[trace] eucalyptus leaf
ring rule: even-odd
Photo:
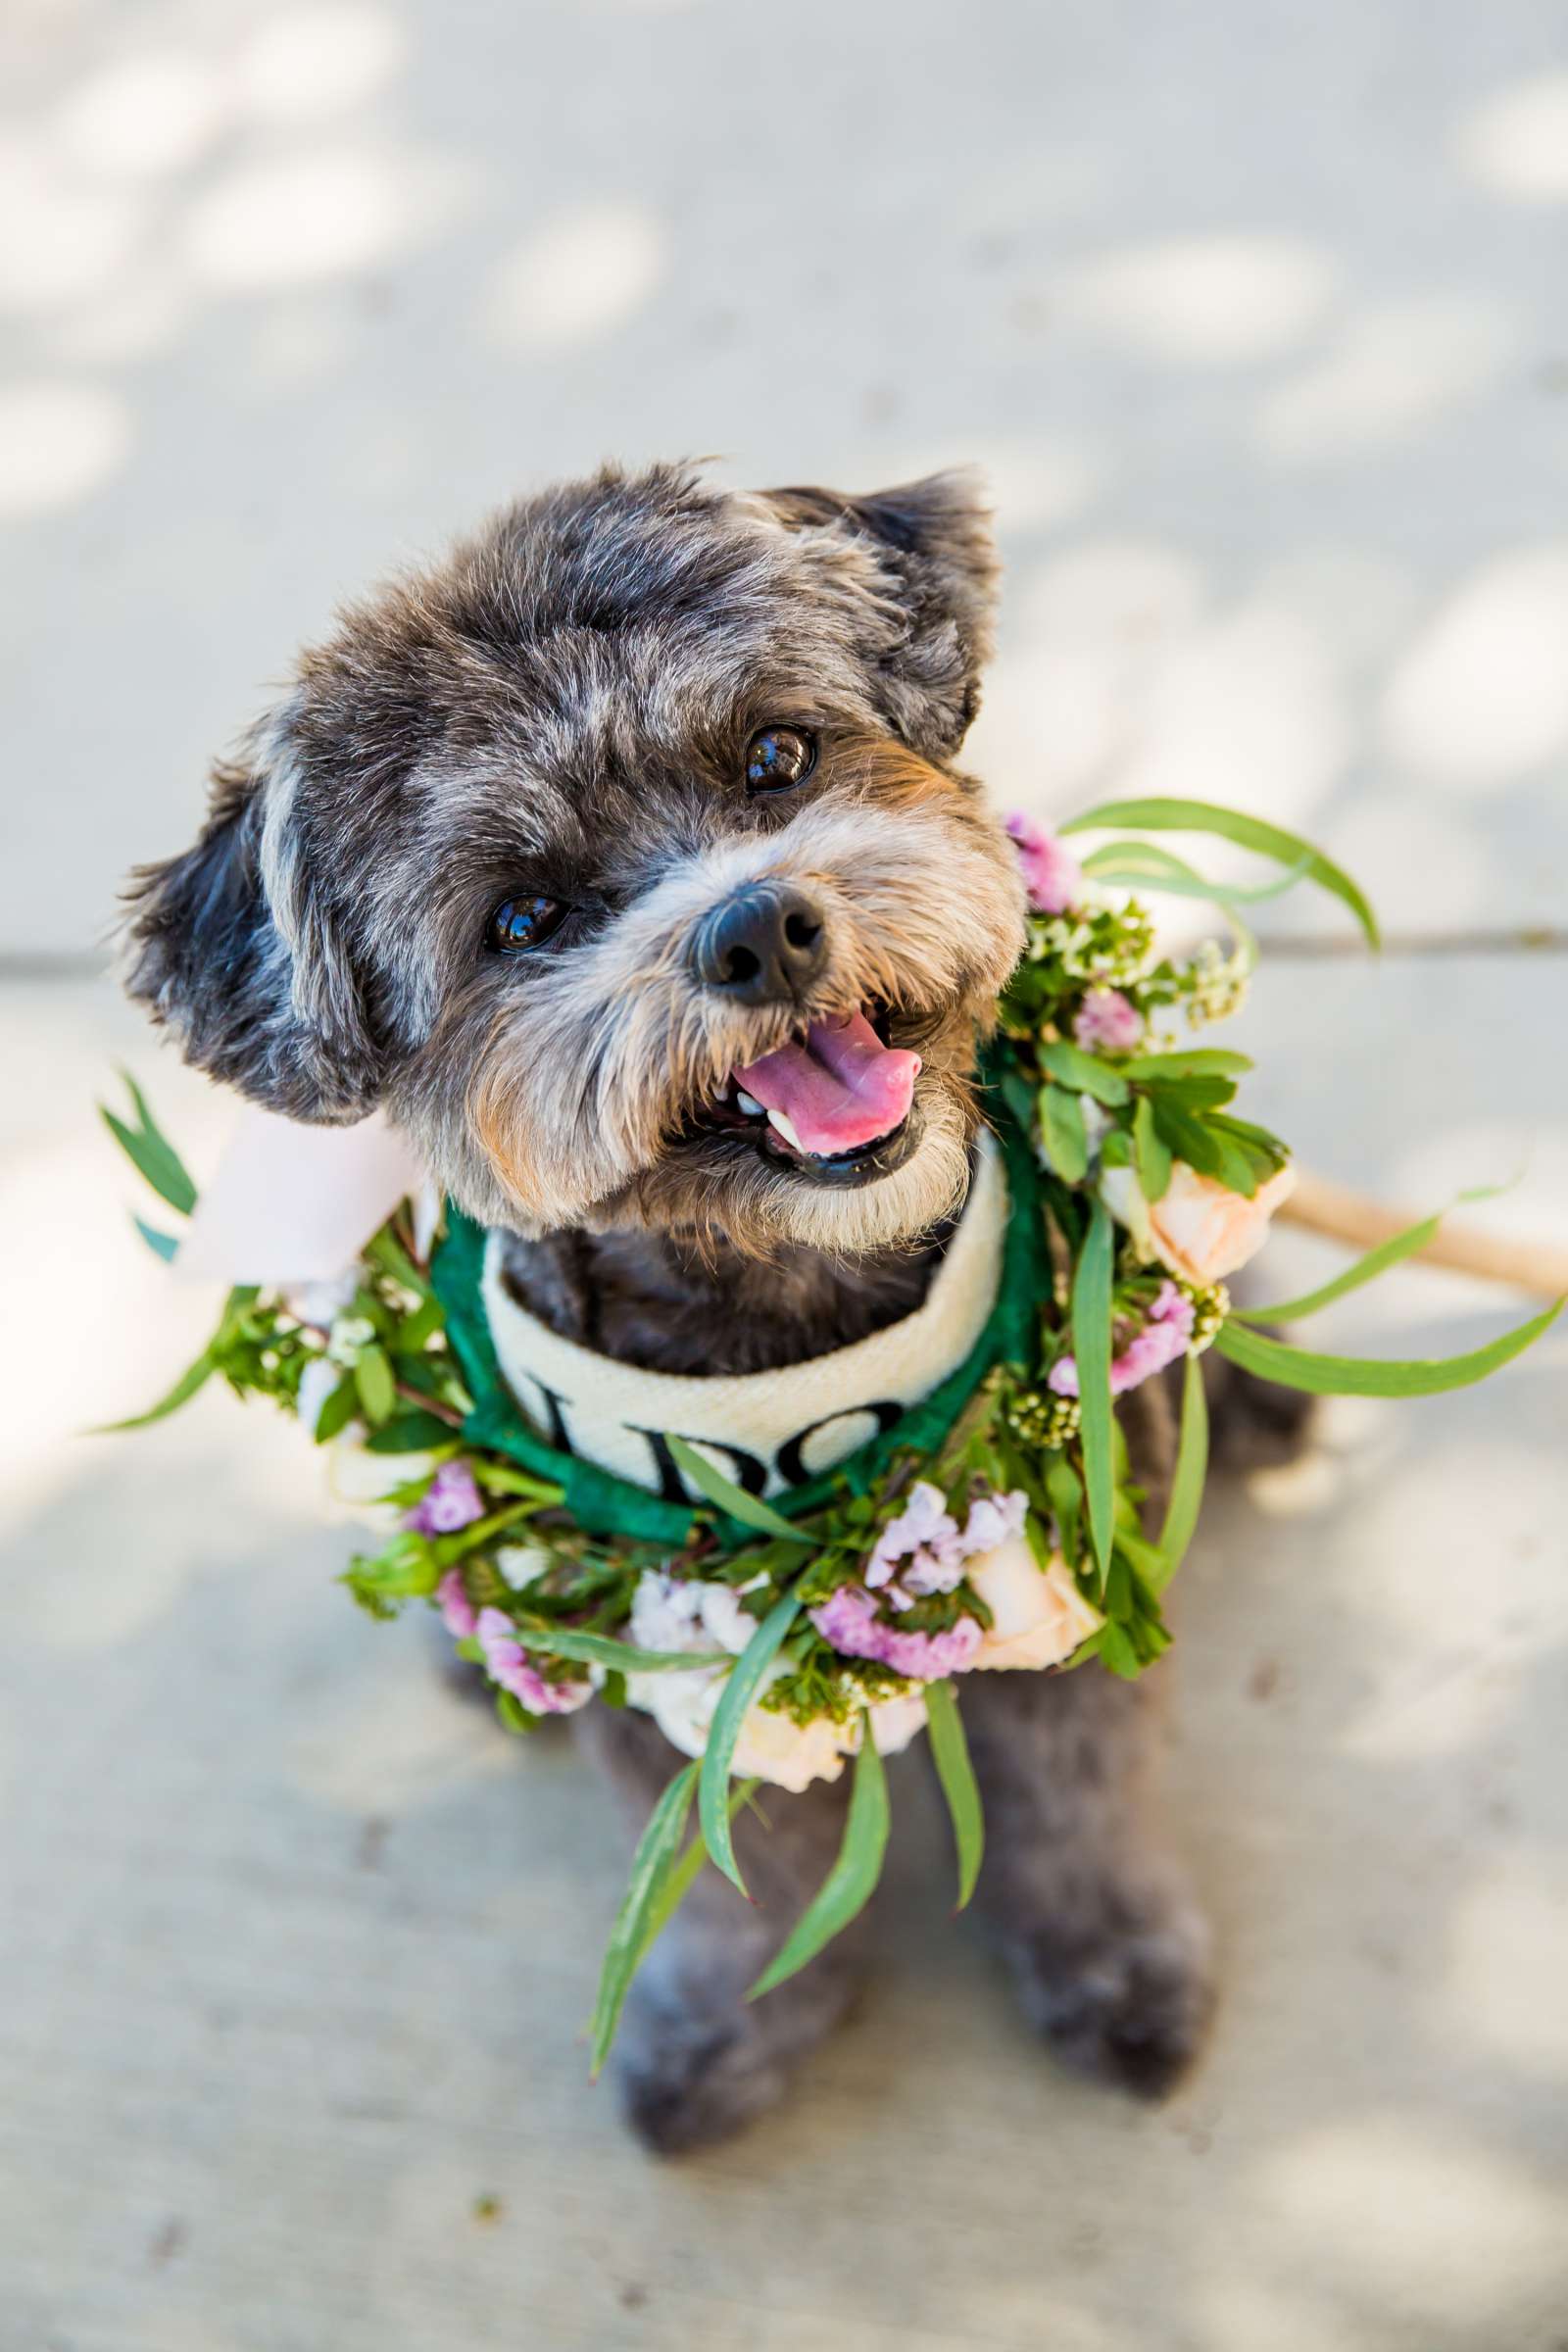
[[[1114,1418],[1109,1384],[1111,1342],[1111,1295],[1114,1243],[1111,1219],[1102,1200],[1094,1200],[1089,1229],[1078,1258],[1071,1298],[1073,1350],[1078,1370],[1081,1412],[1081,1442],[1087,1513],[1092,1543],[1102,1580],[1108,1571],[1114,1515]]]
[[[1039,1045],[1038,1055],[1041,1064],[1057,1081],[1077,1094],[1086,1094],[1108,1107],[1120,1107],[1130,1099],[1128,1085],[1121,1073],[1067,1040],[1049,1040]]]
[[[1268,1381],[1315,1394],[1403,1396],[1435,1395],[1473,1385],[1523,1353],[1555,1320],[1566,1300],[1561,1298],[1536,1316],[1481,1348],[1445,1358],[1390,1360],[1316,1353],[1282,1343],[1228,1320],[1213,1345],[1239,1367]]]
[[[1053,1168],[1068,1185],[1081,1183],[1088,1170],[1088,1144],[1081,1098],[1061,1084],[1048,1084],[1039,1089],[1039,1113],[1042,1144]]]
[[[1062,825],[1063,834],[1120,826],[1154,832],[1198,832],[1223,838],[1284,865],[1301,868],[1305,876],[1338,899],[1350,910],[1373,949],[1381,945],[1376,918],[1361,890],[1342,868],[1301,837],[1265,821],[1217,805],[1181,799],[1151,798],[1106,802]]]
[[[1229,1050],[1213,1049],[1196,1049],[1141,1055],[1127,1060],[1119,1066],[1129,1079],[1146,1082],[1211,1076],[1237,1077],[1250,1071],[1255,1066],[1249,1056]]]
[[[764,1502],[746,1492],[722,1473],[690,1443],[674,1435],[664,1439],[679,1468],[706,1498],[734,1519],[781,1541],[811,1548],[814,1539],[798,1528]]]
[[[801,1607],[799,1586],[785,1592],[759,1627],[727,1678],[711,1723],[701,1769],[700,1811],[705,1841],[715,1864],[742,1892],[746,1890],[733,1850],[728,1803],[731,1763],[744,1719]]]
[[[355,1384],[368,1420],[375,1427],[390,1419],[396,1404],[396,1386],[390,1363],[385,1351],[377,1345],[368,1345],[360,1350],[354,1365]]]
[[[136,1230],[148,1247],[166,1263],[172,1263],[176,1256],[179,1245],[177,1239],[153,1227],[138,1215],[132,1219]]]
[[[750,1989],[749,1998],[759,1998],[801,1970],[858,1915],[874,1890],[881,1872],[890,1831],[890,1812],[885,1770],[875,1744],[868,1711],[861,1709],[861,1742],[856,1761],[851,1799],[839,1853],[826,1879],[777,1954]]]
[[[966,1907],[974,1891],[984,1852],[983,1808],[960,1717],[957,1695],[950,1680],[927,1684],[925,1693],[931,1752],[952,1821],[958,1866],[958,1910]]]

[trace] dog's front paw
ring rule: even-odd
[[[1133,1929],[1106,1931],[1098,1940],[1070,1949],[1046,1936],[1014,1947],[1011,1956],[1026,2015],[1064,2065],[1150,2101],[1165,2095],[1185,2071],[1202,2042],[1215,2001],[1207,1926],[1194,1907],[1186,1906],[1157,1921]]]
[[[788,2088],[789,2071],[743,2014],[701,2030],[694,2021],[663,2021],[664,2032],[628,2036],[616,2062],[616,2081],[623,2111],[638,2138],[654,2153],[672,2157],[728,2139],[778,2102]]]

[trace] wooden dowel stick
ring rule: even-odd
[[[1410,1262],[1436,1265],[1512,1287],[1535,1297],[1554,1298],[1568,1293],[1568,1249],[1541,1242],[1506,1239],[1447,1225],[1446,1220],[1436,1236]],[[1418,1220],[1364,1196],[1300,1169],[1295,1191],[1276,1212],[1278,1220],[1339,1241],[1360,1253],[1380,1245]]]

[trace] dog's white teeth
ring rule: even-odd
[[[764,1106],[755,1098],[743,1089],[736,1088],[736,1099],[740,1108],[749,1115],[760,1117],[765,1115],[771,1117],[775,1115],[764,1111]]]
[[[796,1151],[804,1152],[805,1148],[792,1121],[785,1112],[768,1107],[765,1114],[768,1122]]]

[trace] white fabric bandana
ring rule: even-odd
[[[968,1201],[919,1309],[858,1342],[795,1364],[747,1375],[671,1375],[619,1362],[563,1338],[517,1303],[502,1281],[502,1237],[492,1234],[486,1251],[482,1294],[501,1372],[526,1416],[547,1441],[670,1500],[690,1500],[662,1438],[671,1433],[710,1450],[719,1469],[750,1492],[774,1495],[834,1466],[931,1393],[967,1358],[980,1338],[998,1294],[1007,1204],[998,1148],[984,1132]]]

